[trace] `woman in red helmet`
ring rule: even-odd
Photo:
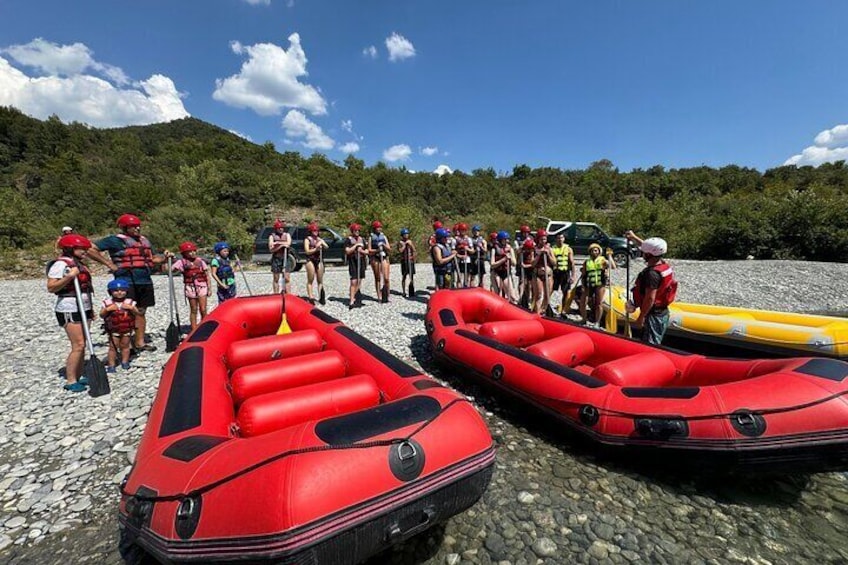
[[[269,237],[269,249],[272,255],[271,260],[272,284],[273,293],[277,295],[280,291],[279,281],[281,272],[283,274],[286,293],[291,293],[291,269],[290,264],[293,262],[288,260],[288,255],[292,240],[291,236],[288,232],[286,224],[284,221],[277,219],[274,224],[274,230]]]
[[[90,257],[108,267],[116,279],[125,279],[130,286],[127,297],[136,301],[139,313],[136,317],[136,326],[134,346],[137,351],[155,351],[156,347],[145,343],[146,319],[146,309],[155,305],[154,287],[151,274],[155,266],[161,265],[169,257],[174,256],[166,249],[162,255],[154,253],[152,245],[148,239],[141,235],[141,221],[136,215],[124,214],[117,219],[117,225],[122,231],[117,234],[108,236],[96,242],[95,246],[87,252]],[[107,251],[110,259],[105,258],[100,252]]]
[[[59,325],[64,329],[71,344],[71,350],[66,360],[65,371],[66,381],[64,389],[73,392],[81,392],[86,390],[86,380],[81,377],[83,369],[85,340],[82,325],[84,319],[78,307],[73,279],[78,279],[82,296],[85,318],[89,320],[93,319],[93,315],[91,295],[93,291],[90,272],[82,261],[91,247],[91,242],[85,237],[78,234],[67,234],[59,239],[58,244],[61,250],[59,257],[48,265],[47,274],[47,291],[57,295],[57,300],[54,308]]]
[[[381,302],[387,303],[390,285],[389,282],[390,268],[389,255],[391,248],[388,238],[383,232],[383,227],[380,221],[376,220],[371,223],[371,234],[368,243],[368,252],[371,258],[371,265],[375,280],[376,296],[380,297]]]
[[[368,259],[368,252],[363,239],[360,234],[361,228],[360,224],[356,223],[352,223],[349,228],[351,235],[345,240],[345,252],[350,278],[350,292],[349,309],[362,306],[361,301],[358,300],[362,279],[364,279],[366,263]]]
[[[543,228],[539,228],[536,233],[535,241],[536,247],[536,254],[534,266],[535,276],[533,291],[533,302],[537,313],[543,313],[547,310],[552,291],[553,281],[553,267],[556,263],[556,261],[547,238],[547,231]]]
[[[315,304],[313,292],[313,283],[317,278],[317,283],[319,298],[323,287],[324,266],[322,259],[323,250],[329,247],[325,241],[319,237],[319,227],[317,223],[313,222],[307,226],[307,236],[304,240],[304,249],[306,260],[307,282],[307,292],[309,301],[313,304]]]
[[[184,281],[184,292],[190,307],[190,315],[191,331],[195,329],[198,324],[198,310],[201,322],[207,315],[207,304],[209,289],[208,285],[209,275],[209,267],[205,261],[197,256],[197,247],[193,242],[187,241],[180,244],[179,248],[182,258],[173,263],[171,270],[182,273]]]

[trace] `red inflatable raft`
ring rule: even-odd
[[[425,325],[437,357],[469,370],[487,382],[558,418],[579,435],[612,452],[648,449],[654,455],[674,455],[673,461],[722,466],[753,466],[762,471],[785,472],[788,467],[816,470],[848,469],[848,363],[834,359],[802,358],[771,360],[737,360],[705,357],[657,347],[585,327],[532,314],[482,289],[436,292],[430,299]]]
[[[275,336],[282,315],[279,295],[230,300],[216,309],[181,345],[166,364],[133,467],[123,487],[120,514],[122,555],[130,561],[147,553],[164,562],[272,561],[284,563],[356,563],[469,507],[481,496],[490,481],[494,459],[493,440],[477,411],[467,401],[302,300],[289,295],[286,302],[287,319],[294,333]]]

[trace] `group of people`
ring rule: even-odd
[[[192,330],[206,315],[211,279],[216,283],[219,303],[237,296],[235,272],[241,265],[225,240],[214,244],[214,256],[209,263],[198,255],[198,246],[189,240],[179,245],[180,258],[172,263],[172,252],[156,253],[150,241],[142,235],[139,217],[126,213],[116,220],[120,231],[94,243],[66,226],[56,243],[58,257],[47,268],[47,290],[57,296],[55,311],[58,323],[65,330],[72,347],[66,360],[65,389],[76,393],[87,389],[82,373],[85,345],[82,324],[94,320],[92,277],[83,260],[87,257],[107,267],[114,277],[107,285],[108,298],[104,299],[98,313],[109,339],[108,372],[130,369],[131,352],[156,351],[154,346],[145,342],[146,310],[156,304],[151,273],[166,261],[172,273],[182,273],[184,292],[190,308]],[[576,295],[583,322],[597,326],[610,270],[618,267],[609,252],[605,258],[599,244],[592,244],[578,277],[573,251],[558,233],[552,246],[544,227],[533,232],[524,224],[512,242],[508,231],[493,232],[484,238],[481,226],[456,223],[451,231],[435,220],[428,244],[437,289],[485,286],[488,262],[489,290],[539,313],[549,311],[554,292],[561,291],[560,315],[566,316]],[[660,344],[668,324],[668,306],[674,299],[677,287],[671,266],[663,260],[668,245],[660,237],[643,240],[629,230],[625,236],[638,245],[648,266],[637,276],[628,312],[640,311],[634,325],[643,328],[643,341]],[[361,236],[362,226],[353,222],[344,246],[350,280],[348,309],[362,307],[361,288],[369,264],[374,277],[375,293],[380,303],[388,302],[390,286],[390,254],[393,248],[380,221],[374,220],[368,237]],[[319,235],[319,226],[314,222],[308,225],[302,251],[306,259],[308,301],[324,303],[324,252],[329,246]],[[291,292],[291,237],[284,222],[278,219],[269,238],[273,293]],[[407,279],[414,276],[417,253],[408,228],[402,228],[395,248],[401,259],[402,295],[407,296]],[[592,322],[586,306],[592,301]],[[73,281],[79,282],[79,298]]]

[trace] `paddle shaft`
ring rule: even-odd
[[[86,312],[83,301],[81,288],[77,277],[75,276],[73,280],[77,305],[80,316],[85,340],[90,354],[93,358],[95,354]]]
[[[236,262],[237,267],[238,267],[242,275],[244,283],[249,295],[252,296],[252,292],[245,274],[240,260],[237,254],[234,254],[234,258]]]
[[[175,303],[174,292],[173,276],[172,265],[172,258],[168,256],[167,262],[168,274],[169,296],[169,317],[170,323],[174,323],[174,301]]]

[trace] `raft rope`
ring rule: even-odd
[[[132,497],[139,501],[146,502],[166,502],[181,501],[188,498],[193,498],[201,495],[220,486],[265,466],[290,456],[327,451],[354,449],[363,449],[401,444],[407,442],[432,423],[454,405],[463,402],[471,403],[467,398],[457,398],[446,404],[439,413],[424,422],[404,438],[396,438],[360,443],[316,446],[292,450],[276,454],[217,480],[197,488],[187,493],[181,493],[169,495],[151,496],[129,493],[123,483],[118,487],[121,495]]]
[[[848,389],[831,395],[808,402],[779,408],[770,408],[755,410],[747,410],[730,413],[722,413],[693,416],[668,415],[639,413],[633,413],[592,406],[600,413],[617,417],[634,419],[639,418],[652,418],[672,420],[697,421],[724,419],[729,419],[748,414],[762,416],[789,412],[806,409],[848,395]],[[538,398],[566,405],[573,408],[581,408],[587,404],[559,398],[542,396],[538,396]]]

